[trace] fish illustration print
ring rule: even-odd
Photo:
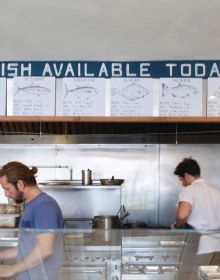
[[[65,98],[70,94],[74,94],[78,99],[81,98],[85,98],[87,100],[91,99],[99,93],[99,89],[96,88],[91,86],[76,86],[76,88],[70,89],[69,90],[66,84],[65,85],[65,89],[66,91]]]
[[[20,92],[24,92],[28,94],[32,94],[36,96],[42,96],[47,95],[52,91],[48,88],[43,86],[31,84],[32,85],[22,87],[18,87],[15,83],[15,85],[16,91],[15,89],[14,95],[16,95],[20,93]]]
[[[142,99],[149,94],[149,92],[146,88],[141,85],[135,83],[131,83],[121,90],[121,93],[120,93],[122,97],[130,101],[135,101],[139,99]]]
[[[163,83],[162,84],[162,97],[164,97],[168,95],[170,95],[175,98],[181,98],[192,97],[198,94],[199,93],[198,89],[194,87],[189,85],[185,85],[180,83],[176,86],[172,87],[169,87]]]

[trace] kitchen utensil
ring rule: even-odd
[[[116,215],[102,215],[100,216],[94,216],[94,218],[92,222],[92,227],[98,229],[103,229],[108,230],[116,228],[120,228],[120,221],[118,216]]]
[[[92,183],[92,171],[88,169],[86,170],[82,170],[82,185],[91,185]]]
[[[124,205],[122,205],[119,210],[118,209],[117,215],[106,215],[94,216],[93,220],[92,221],[92,226],[93,228],[109,230],[111,229],[120,228],[121,226],[121,221],[126,217],[130,215],[125,209]]]
[[[125,218],[130,215],[130,213],[126,211],[126,210],[124,205],[122,205],[119,209],[117,213],[118,218],[119,216],[120,221],[121,221]]]
[[[104,185],[121,185],[124,181],[124,179],[115,179],[113,175],[111,179],[100,179],[101,184]]]

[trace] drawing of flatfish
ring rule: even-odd
[[[124,98],[130,101],[134,101],[140,99],[142,99],[149,94],[149,92],[146,88],[141,85],[135,83],[131,83],[125,87],[120,91],[120,95]]]
[[[42,96],[47,95],[52,91],[48,88],[43,86],[31,84],[32,85],[22,87],[18,87],[15,83],[15,85],[16,91],[15,89],[14,95],[16,95],[20,93],[20,92],[24,92],[28,94],[32,94],[36,96]]]
[[[168,95],[170,95],[175,98],[178,97],[178,98],[182,98],[191,97],[198,94],[199,93],[198,89],[194,87],[189,85],[185,85],[180,83],[176,86],[173,87],[169,87],[163,83],[162,84],[162,97],[164,97]]]
[[[66,91],[65,98],[70,94],[74,94],[78,99],[81,98],[83,98],[87,100],[91,99],[96,96],[99,92],[99,89],[96,88],[91,86],[77,86],[77,87],[72,89],[68,89],[67,85],[65,83],[65,89]]]

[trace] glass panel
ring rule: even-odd
[[[152,230],[148,229],[116,230],[80,230],[66,229],[59,231],[46,230],[48,231],[24,229],[19,231],[11,229],[1,229],[0,234],[0,253],[1,265],[11,265],[15,263],[20,264],[15,266],[21,272],[16,274],[16,279],[43,280],[111,280],[168,279],[190,280],[220,279],[219,253],[220,249],[220,232],[198,232],[191,230]],[[18,244],[18,252],[14,259],[7,259],[9,255],[7,250],[14,250]],[[4,267],[0,266],[0,276],[4,271]],[[11,276],[3,279],[11,280],[15,278]]]

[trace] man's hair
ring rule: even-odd
[[[14,162],[10,162],[1,167],[0,172],[0,177],[5,176],[7,177],[8,182],[12,184],[17,188],[17,186],[18,180],[22,180],[25,186],[34,186],[38,183],[36,183],[35,174],[36,174],[38,170],[35,166],[30,169],[25,165],[24,164],[19,162],[13,161]]]
[[[184,177],[184,174],[187,173],[195,177],[199,177],[200,175],[200,167],[196,160],[195,160],[191,158],[184,158],[177,166],[174,171],[174,174],[180,176],[180,177]]]

